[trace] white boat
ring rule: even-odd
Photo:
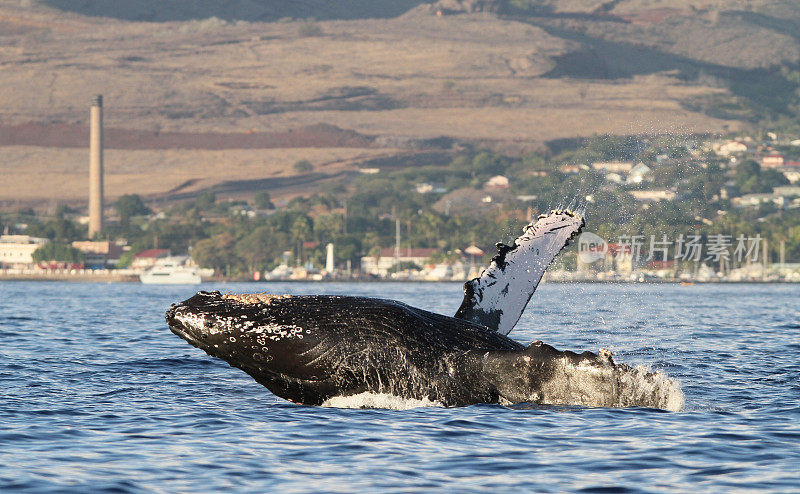
[[[140,281],[144,284],[200,284],[202,281],[199,268],[184,265],[185,258],[165,258],[158,261],[155,266],[140,275]]]

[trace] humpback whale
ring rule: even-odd
[[[453,317],[434,313],[391,300],[351,296],[302,296],[201,292],[167,310],[166,319],[171,331],[193,345],[245,372],[278,396],[299,404],[320,405],[335,403],[337,399],[368,394],[384,395],[451,406],[528,403],[612,407],[637,406],[679,410],[684,400],[678,384],[661,373],[615,363],[610,352],[602,349],[597,353],[561,351],[538,340],[526,346],[507,336],[522,314],[549,264],[585,224],[581,214],[568,210],[553,210],[529,224],[511,246],[498,244],[498,253],[479,277],[466,283],[463,302]]]

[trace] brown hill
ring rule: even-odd
[[[104,148],[111,149],[144,150],[149,149],[201,149],[211,150],[234,149],[309,148],[367,148],[372,147],[374,139],[351,131],[346,131],[330,125],[321,124],[283,132],[262,133],[160,132],[113,128],[104,128]],[[0,126],[0,146],[28,146],[66,148],[85,148],[89,138],[88,125],[59,123],[52,124],[28,123],[15,125]]]
[[[84,145],[90,97],[100,92],[106,98],[107,143],[113,148],[142,151],[136,161],[151,179],[137,178],[142,194],[165,193],[184,182],[212,186],[225,178],[223,173],[207,173],[187,162],[213,164],[222,149],[273,149],[270,160],[283,155],[287,161],[264,167],[254,166],[252,153],[225,153],[230,167],[243,166],[238,178],[267,179],[278,169],[281,176],[292,174],[291,162],[308,154],[317,166],[346,159],[332,150],[350,148],[348,160],[381,152],[374,146],[412,148],[419,142],[444,137],[441,142],[478,142],[508,149],[530,149],[550,140],[596,134],[722,132],[746,125],[735,112],[710,117],[707,102],[715,99],[745,101],[759,84],[775,80],[776,67],[800,62],[798,15],[791,2],[720,2],[679,0],[668,5],[650,0],[594,1],[573,0],[449,1],[433,5],[418,1],[285,2],[252,0],[185,2],[70,0],[26,1],[0,0],[0,143],[4,164],[18,181],[44,185],[27,189],[10,186],[2,190],[4,200],[45,198],[78,197],[60,184],[83,182],[85,156],[70,147]],[[208,158],[169,151],[167,161],[148,150],[180,149],[208,150]],[[166,181],[153,179],[167,164],[185,174]],[[132,166],[133,161],[111,152],[107,168]],[[65,167],[56,175],[47,165],[55,160]],[[289,20],[313,16],[320,21]],[[62,146],[42,152],[41,145]]]

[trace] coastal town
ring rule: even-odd
[[[0,216],[0,277],[7,279],[109,280],[134,281],[166,264],[192,271],[192,280],[366,280],[461,281],[476,277],[495,253],[493,243],[501,239],[510,243],[528,221],[558,201],[572,200],[588,213],[585,231],[548,272],[549,281],[652,282],[800,282],[800,228],[796,222],[800,208],[800,138],[766,131],[762,136],[741,135],[718,138],[699,136],[614,137],[596,135],[561,153],[531,153],[517,158],[483,150],[454,153],[452,161],[444,166],[408,167],[400,171],[365,165],[350,182],[325,187],[309,195],[272,201],[268,189],[239,200],[217,200],[213,192],[158,208],[135,195],[119,196],[111,206],[88,212],[63,206],[56,211],[18,211]],[[303,163],[295,163],[295,169],[303,173]],[[648,223],[654,216],[661,225]]]

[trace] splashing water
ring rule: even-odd
[[[427,399],[411,399],[389,394],[381,393],[364,392],[354,395],[333,397],[325,401],[322,405],[324,407],[341,408],[358,409],[375,408],[380,409],[403,410],[425,407],[442,407],[441,403]]]

